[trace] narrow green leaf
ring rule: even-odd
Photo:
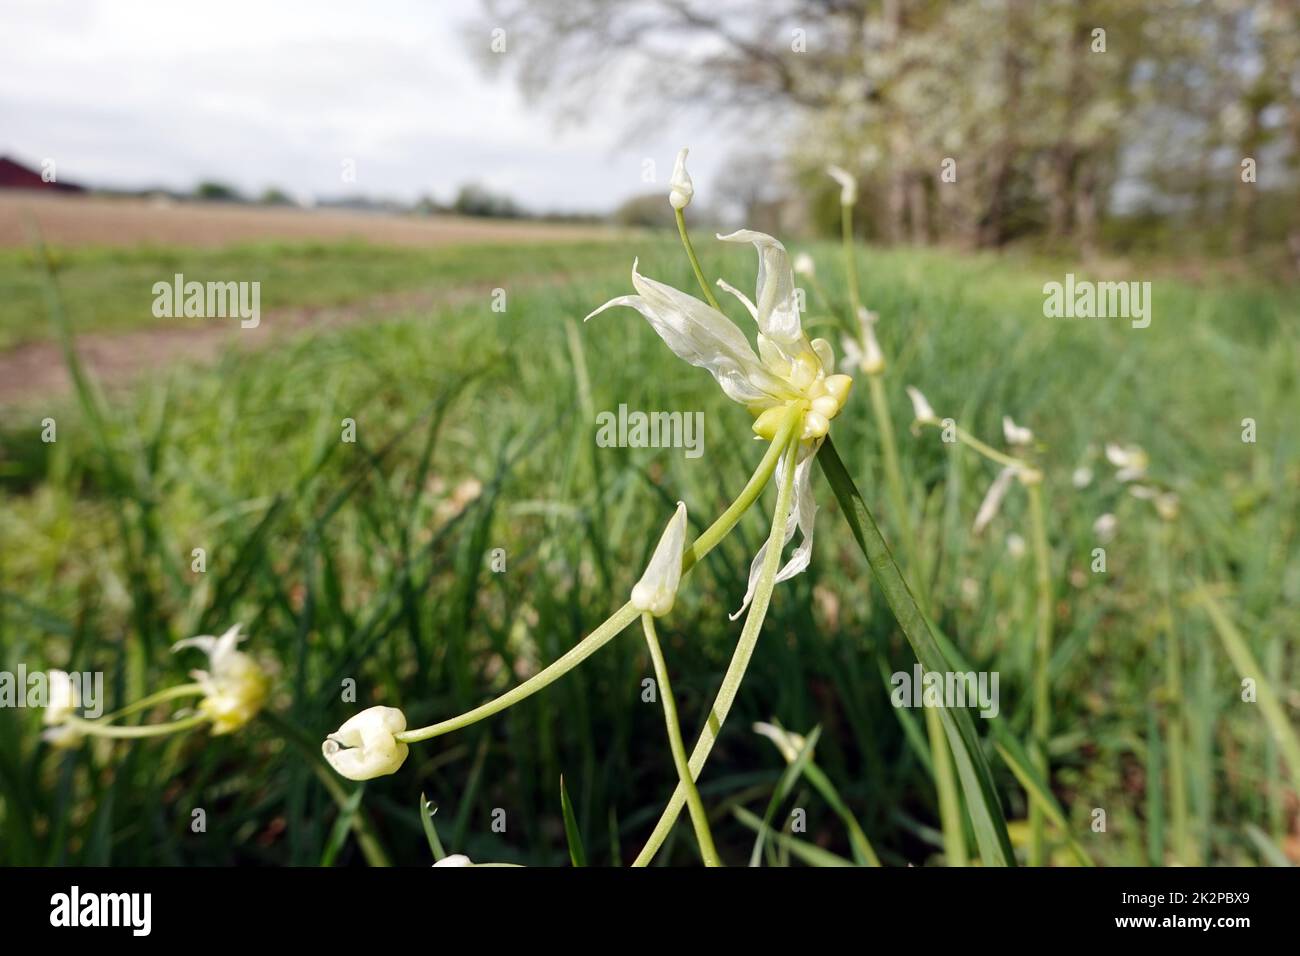
[[[818,725],[807,737],[803,746],[793,761],[789,762],[779,779],[766,809],[763,820],[763,827],[759,829],[751,855],[749,866],[754,867],[759,866],[765,834],[769,831],[771,822],[781,802],[785,799],[794,783],[803,772],[810,759],[822,729]]]
[[[586,856],[573,808],[565,784],[562,774],[560,780],[560,793],[563,817],[570,858],[574,867],[586,867]]]
[[[996,726],[994,732],[996,748],[1003,759],[1024,788],[1029,796],[1040,808],[1046,817],[1058,830],[1067,842],[1067,846],[1082,866],[1089,867],[1096,865],[1070,832],[1065,815],[1041,777],[1035,769],[1023,747],[1011,734]]]
[[[420,798],[420,816],[423,829],[435,862],[443,859],[447,855],[438,836],[432,817],[438,808],[430,803],[422,792]]]
[[[935,639],[927,621],[902,575],[874,519],[848,473],[829,437],[817,454],[817,461],[839,503],[855,539],[867,560],[898,623],[925,671],[947,672],[952,669]],[[955,709],[941,708],[939,712],[958,771],[981,857],[987,866],[1015,866],[1014,854],[989,765],[969,714],[964,708]]]
[[[824,867],[855,867],[853,862],[812,844],[779,831],[772,831],[772,839],[783,848],[788,850],[792,855],[813,866]],[[737,820],[750,829],[760,832],[766,828],[766,824],[755,815],[741,807],[733,807],[733,813]]]

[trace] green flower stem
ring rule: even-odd
[[[859,282],[854,251],[852,219],[852,206],[845,204],[841,204],[841,220],[842,242],[852,310],[851,321],[856,322],[861,303]]]
[[[913,533],[895,437],[889,413],[887,400],[881,375],[867,375],[867,377],[884,466],[887,487],[906,561],[912,569],[914,577],[919,582],[924,581],[924,569],[920,568],[916,540]]]
[[[1029,504],[1032,544],[1035,556],[1036,608],[1036,626],[1032,718],[1034,744],[1033,765],[1040,778],[1050,784],[1050,768],[1047,754],[1051,728],[1050,665],[1053,635],[1053,603],[1050,547],[1048,542],[1041,484],[1035,483],[1026,486]],[[1029,808],[1030,840],[1028,861],[1031,866],[1046,865],[1045,829],[1046,819],[1044,809],[1038,801],[1031,801]]]
[[[108,723],[166,701],[178,698],[203,695],[205,691],[199,684],[191,683],[176,686],[157,692],[100,718],[100,723]]]
[[[681,786],[685,788],[686,800],[705,867],[716,867],[722,865],[711,834],[705,808],[691,774],[678,719],[676,704],[671,688],[669,675],[657,636],[653,616],[646,612],[642,616],[643,627],[662,697],[665,720],[671,750]]]
[[[924,671],[946,672],[951,669],[918,603],[903,577],[874,519],[844,466],[829,437],[818,452],[818,464],[835,494],[856,541],[867,559],[877,582]],[[991,772],[971,717],[965,708],[943,708],[938,711],[955,761],[980,853],[985,865],[1014,865],[1014,855]]]
[[[768,609],[780,560],[786,522],[792,499],[795,468],[799,443],[789,429],[783,429],[777,440],[784,438],[785,467],[778,493],[767,550],[761,567],[754,594],[737,646],[723,679],[707,721],[698,738],[689,762],[689,768],[692,778],[698,778],[734,701],[757,643],[760,629]],[[634,861],[632,866],[647,866],[668,836],[686,800],[686,788],[679,783],[645,845]]]
[[[1186,746],[1182,705],[1183,698],[1182,645],[1173,621],[1172,600],[1172,575],[1169,538],[1172,528],[1162,522],[1152,532],[1151,543],[1156,555],[1157,579],[1161,608],[1160,620],[1165,640],[1165,681],[1163,706],[1166,715],[1168,784],[1172,838],[1177,863],[1184,866],[1197,865],[1190,835],[1185,763]]]
[[[460,715],[428,726],[395,734],[396,739],[409,744],[433,738],[463,728],[510,707],[544,688],[570,671],[620,633],[637,618],[639,612],[628,602],[589,635],[550,665],[523,683],[493,700]],[[683,577],[731,531],[744,513],[756,501],[769,480],[800,419],[800,409],[792,408],[758,467],[740,494],[718,519],[684,550],[682,571]]]
[[[696,279],[702,290],[706,300],[715,310],[722,311],[721,307],[714,295],[705,277],[687,231],[683,210],[675,208],[675,218],[680,237],[692,266]]]
[[[955,429],[956,438],[961,442],[985,457],[1006,467],[1028,470],[1032,470],[1032,466],[1027,462],[996,450],[964,430],[959,425]]]
[[[114,739],[135,739],[162,736],[190,729],[210,720],[206,714],[197,714],[180,720],[166,723],[131,726],[120,726],[102,725],[100,721],[69,717],[67,722],[85,734]]]

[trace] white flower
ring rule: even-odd
[[[1093,524],[1093,533],[1100,540],[1104,542],[1111,540],[1116,532],[1118,525],[1117,517],[1112,513],[1104,513],[1097,518]]]
[[[881,374],[885,367],[885,360],[874,331],[875,324],[878,320],[878,314],[859,306],[858,315],[861,332],[861,345],[857,340],[850,338],[842,339],[842,348],[845,354],[846,365],[859,368],[865,373],[871,375]]]
[[[1120,482],[1127,482],[1137,480],[1145,476],[1149,461],[1147,454],[1140,446],[1135,445],[1123,446],[1113,443],[1108,443],[1105,447],[1105,453],[1108,460],[1117,470],[1116,477]]]
[[[684,502],[679,502],[676,510],[667,525],[642,577],[632,589],[631,602],[636,609],[660,617],[669,613],[673,606],[680,581],[683,553],[685,544],[687,511]]]
[[[838,182],[841,187],[841,206],[851,206],[856,203],[857,195],[857,180],[851,173],[841,167],[834,165],[829,165],[826,169],[827,173]]]
[[[449,867],[468,867],[474,865],[468,856],[461,854],[453,854],[447,856],[433,864],[434,867],[444,866]]]
[[[1077,489],[1082,489],[1088,486],[1093,480],[1093,474],[1092,469],[1086,466],[1079,466],[1072,472],[1072,484]]]
[[[914,424],[939,424],[939,419],[926,398],[917,388],[910,385],[906,387],[906,391],[912,403],[914,412]]]
[[[1004,416],[1002,421],[1005,440],[1009,445],[1018,446],[1029,445],[1033,440],[1033,432],[1028,428],[1017,425],[1009,416]]]
[[[677,155],[672,174],[669,183],[671,187],[669,197],[670,203],[674,209],[680,210],[688,206],[694,195],[693,183],[685,167],[688,149],[683,147]]]
[[[400,709],[374,705],[349,719],[322,744],[322,751],[327,760],[340,775],[355,780],[366,780],[396,772],[406,759],[409,749],[406,744],[396,740],[394,735],[406,730],[406,718]]]
[[[638,294],[617,297],[589,314],[587,319],[617,305],[637,309],[675,354],[691,364],[709,370],[729,398],[744,405],[757,416],[752,429],[762,438],[774,439],[784,418],[794,409],[801,417],[797,433],[800,443],[793,480],[793,499],[785,530],[786,543],[798,528],[804,538],[775,579],[782,582],[804,570],[810,561],[815,510],[811,488],[811,462],[816,449],[846,400],[853,381],[850,375],[836,374],[833,347],[824,339],[809,340],[802,327],[792,269],[785,247],[773,237],[746,229],[718,238],[723,241],[751,243],[758,252],[759,266],[755,297],[753,301],[721,279],[718,284],[743,302],[758,326],[758,356],[741,330],[727,316],[688,294],[640,275],[634,262],[631,281]],[[752,597],[766,547],[765,543],[752,563],[744,610]],[[783,479],[784,458],[777,468],[777,483]]]
[[[245,638],[239,634],[240,625],[236,625],[219,637],[204,635],[185,639],[173,645],[172,652],[188,647],[197,647],[209,655],[210,671],[192,670],[191,675],[202,688],[205,696],[197,708],[212,721],[211,732],[215,735],[227,734],[239,729],[254,717],[265,703],[269,693],[269,683],[263,671],[249,655],[236,650],[236,645]]]
[[[1023,557],[1026,552],[1026,543],[1023,537],[1016,533],[1012,532],[1007,535],[1005,544],[1008,555],[1014,560],[1018,560]]]
[[[49,726],[56,726],[64,724],[80,705],[77,687],[68,673],[61,670],[53,670],[48,673],[48,701],[43,716],[43,723]]]
[[[617,297],[592,312],[587,319],[615,306],[628,306],[640,312],[675,354],[689,363],[709,371],[729,398],[748,407],[757,417],[753,431],[771,440],[788,407],[800,404],[804,410],[801,439],[806,441],[823,438],[847,397],[852,381],[851,376],[834,374],[834,351],[826,339],[809,340],[802,329],[791,267],[784,245],[766,234],[745,230],[717,238],[724,241],[753,243],[760,257],[755,302],[722,280],[718,284],[741,300],[759,325],[757,357],[744,334],[727,316],[688,294],[639,274],[635,261],[631,280],[638,294]]]
[[[803,735],[789,731],[775,724],[763,722],[756,722],[751,726],[755,732],[771,740],[775,745],[787,763],[793,763],[806,745],[806,739]]]
[[[798,253],[793,260],[793,273],[811,278],[815,275],[815,263],[811,256],[807,253]]]

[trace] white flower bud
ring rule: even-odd
[[[1111,513],[1104,513],[1097,518],[1093,525],[1093,533],[1100,541],[1105,542],[1110,540],[1114,535],[1117,529],[1118,523],[1116,516]]]
[[[676,511],[668,523],[642,577],[632,589],[631,603],[638,611],[660,617],[669,613],[673,607],[680,581],[682,560],[685,543],[687,513],[685,503],[679,502]]]
[[[463,854],[453,854],[447,856],[433,864],[434,867],[446,866],[447,867],[468,867],[474,865],[469,857]]]
[[[1086,466],[1080,466],[1072,472],[1072,483],[1074,488],[1079,489],[1085,488],[1093,481],[1093,474],[1092,469]]]
[[[1017,425],[1009,416],[1004,416],[1002,421],[1005,440],[1009,445],[1018,446],[1029,445],[1033,440],[1033,432],[1028,428]]]
[[[794,257],[793,268],[794,273],[811,278],[815,276],[815,265],[814,261],[810,255],[806,253],[800,253]]]
[[[913,405],[915,422],[925,424],[936,424],[940,421],[924,395],[916,388],[912,386],[907,386],[906,391]]]
[[[856,203],[857,195],[857,180],[851,173],[841,167],[834,165],[829,165],[826,169],[827,173],[841,185],[841,206],[851,206]]]
[[[683,147],[677,155],[672,174],[669,182],[670,188],[669,200],[674,209],[681,210],[690,204],[694,194],[693,183],[685,167],[688,149]]]
[[[61,670],[53,670],[48,673],[49,696],[42,721],[48,726],[57,726],[65,723],[79,706],[79,701],[76,687],[68,673]]]
[[[1012,532],[1007,535],[1005,543],[1008,555],[1014,560],[1018,560],[1024,556],[1026,552],[1026,543],[1024,538],[1019,534]]]
[[[407,756],[409,748],[406,744],[396,740],[394,735],[406,730],[406,718],[400,709],[376,705],[352,717],[323,742],[322,751],[327,760],[340,775],[355,780],[366,780],[392,773],[399,769]]]
[[[1149,461],[1147,454],[1140,446],[1132,445],[1125,447],[1112,443],[1108,443],[1105,448],[1105,453],[1108,460],[1117,470],[1116,477],[1120,482],[1127,482],[1139,479],[1145,476]]]

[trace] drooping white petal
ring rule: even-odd
[[[730,399],[743,404],[759,403],[788,397],[789,389],[762,366],[745,336],[726,316],[693,297],[671,287],[640,275],[634,261],[632,281],[639,294],[616,297],[592,312],[587,319],[616,306],[630,307],[641,313],[673,352],[687,362],[710,372]]]
[[[979,535],[998,512],[1002,501],[1019,468],[1008,467],[1001,470],[990,486],[976,516],[972,529],[974,534]]]
[[[376,705],[353,716],[323,742],[322,751],[327,760],[338,773],[352,780],[366,780],[395,772],[405,760],[409,750],[408,745],[395,739],[394,735],[406,729],[406,718],[400,709]]]
[[[836,165],[829,165],[826,169],[827,173],[838,182],[841,187],[841,205],[850,206],[855,204],[857,197],[857,180],[850,172]]]
[[[834,375],[836,363],[834,349],[830,342],[824,338],[816,338],[811,341],[811,347],[821,363],[825,376]]]
[[[656,617],[663,616],[671,612],[679,586],[687,523],[687,512],[684,502],[679,502],[676,511],[666,527],[642,577],[633,588],[631,594],[631,603],[638,611],[647,612]]]
[[[691,202],[694,192],[692,180],[686,170],[685,163],[688,153],[688,148],[682,148],[677,155],[669,183],[670,187],[669,199],[673,208],[678,210],[683,209]]]
[[[803,443],[799,449],[793,484],[791,508],[785,523],[782,547],[791,541],[797,528],[803,537],[787,562],[778,572],[773,583],[780,583],[796,576],[808,567],[812,556],[814,527],[817,508],[811,485],[811,467],[821,441]],[[746,594],[740,608],[729,617],[733,621],[743,614],[753,599],[769,542],[765,540],[751,563]],[[784,459],[777,464],[775,480],[779,487],[783,480]]]
[[[792,269],[788,255],[782,243],[767,234],[751,230],[740,230],[730,234],[717,236],[722,241],[752,243],[759,255],[759,267],[755,298],[756,318],[760,331],[788,350],[803,338]]]

